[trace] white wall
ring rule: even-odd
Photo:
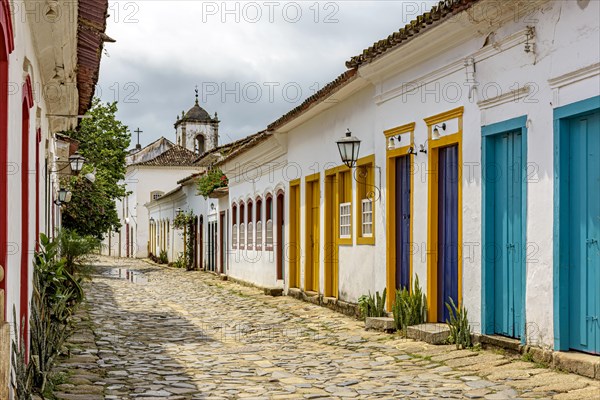
[[[548,346],[553,342],[552,278],[553,274],[553,108],[599,95],[598,71],[582,75],[575,82],[559,89],[551,89],[548,80],[598,63],[600,58],[598,16],[600,11],[598,2],[590,2],[583,10],[577,2],[558,1],[547,3],[517,22],[511,19],[500,27],[491,24],[442,26],[441,35],[462,30],[471,33],[450,46],[432,32],[375,63],[358,71],[363,78],[371,81],[369,86],[289,131],[288,158],[290,164],[299,165],[301,172],[301,222],[305,217],[305,176],[321,172],[321,232],[324,231],[324,170],[340,163],[335,142],[348,128],[362,140],[360,157],[375,153],[376,165],[381,168],[382,199],[385,199],[386,145],[383,131],[412,122],[416,122],[415,145],[423,144],[427,136],[426,118],[462,106],[464,110],[462,196],[463,288],[462,295],[474,329],[480,331],[482,301],[481,296],[481,126],[525,115],[528,119],[528,163],[527,237],[531,252],[527,259],[526,315],[531,342]],[[366,292],[384,289],[386,268],[385,205],[383,200],[376,203],[376,246],[360,246],[340,247],[339,277],[340,299],[353,301]],[[413,238],[420,251],[413,256],[413,273],[419,275],[422,288],[427,286],[427,231],[428,191],[427,156],[420,153],[413,159],[417,165],[413,197]],[[464,59],[475,56],[477,86],[470,99]],[[536,52],[526,53],[524,29],[532,24],[536,27],[535,38],[530,40]],[[513,95],[503,102],[500,96],[527,85],[531,87],[530,93],[517,101]],[[426,85],[411,93],[401,93],[406,83],[415,81]],[[416,49],[426,44],[431,47],[427,54],[409,52],[409,45]],[[420,57],[413,68],[404,66],[411,57]],[[324,270],[321,258],[320,287],[322,293]],[[301,242],[304,249],[305,225],[301,223]],[[491,45],[482,50],[489,33]],[[354,215],[354,239],[358,224]],[[449,133],[456,127],[449,123]],[[301,264],[304,273],[304,251]]]
[[[151,201],[151,193],[155,191],[169,192],[176,184],[180,180],[196,172],[197,168],[185,167],[164,167],[142,166],[130,166],[127,170],[125,181],[127,190],[131,192],[129,196],[121,201],[117,201],[116,206],[122,224],[120,245],[122,257],[127,254],[126,247],[125,219],[128,215],[130,225],[134,230],[134,251],[132,256],[138,258],[148,257],[147,247],[148,243],[148,232],[149,220],[148,213],[144,205]],[[118,241],[112,241],[112,252],[118,253]],[[107,239],[104,244],[108,244]],[[107,249],[103,250],[108,253]]]
[[[280,240],[276,233],[277,200],[276,195],[281,189],[287,197],[287,186],[283,169],[287,162],[284,154],[286,143],[286,137],[271,137],[264,142],[233,159],[226,162],[222,169],[229,179],[229,190],[228,203],[221,201],[218,207],[227,207],[229,211],[228,247],[229,265],[228,275],[264,287],[284,287],[284,279],[277,279],[277,264],[275,246]],[[252,200],[253,206],[253,213],[256,217],[256,200],[259,196],[262,200],[262,245],[260,251],[255,246],[251,249],[232,248],[232,204],[237,203],[237,224],[239,227],[239,208],[240,202],[244,202],[246,216],[248,200]],[[266,233],[266,200],[269,193],[273,198],[273,247],[269,248],[265,245]],[[256,222],[255,216],[253,222],[255,232]],[[282,268],[286,276],[285,263]],[[249,225],[247,216],[244,224]],[[246,235],[251,233],[246,229]]]

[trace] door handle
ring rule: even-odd
[[[598,240],[596,239],[587,239],[586,242],[588,244],[597,244],[598,242]]]
[[[506,247],[508,249],[514,249],[515,247],[515,245],[513,244],[507,244]]]

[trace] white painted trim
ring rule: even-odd
[[[585,67],[578,70],[567,73],[548,80],[549,85],[552,89],[564,87],[580,81],[586,79],[600,75],[600,62]]]
[[[528,85],[524,85],[526,86],[520,88],[500,95],[489,99],[479,101],[477,104],[482,110],[487,109],[507,103],[512,102],[517,102],[521,99],[525,97],[531,92],[531,87]]]
[[[376,94],[373,99],[377,105],[381,104],[405,94],[409,91],[421,86],[440,80],[445,77],[457,72],[465,68],[465,59],[474,58],[476,63],[484,61],[501,53],[526,42],[528,30],[524,29],[512,34],[500,41],[485,47],[472,54],[464,56],[457,60],[443,67],[421,76],[409,82],[382,92],[380,84],[375,85],[376,89]]]

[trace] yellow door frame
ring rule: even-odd
[[[290,181],[290,185],[289,222],[289,241],[290,245],[289,264],[289,282],[288,284],[290,288],[300,288],[300,271],[299,264],[301,251],[300,242],[300,179]]]
[[[313,208],[317,208],[317,215],[320,216],[320,174],[316,173],[305,177],[305,186],[306,190],[305,203],[305,246],[306,250],[305,263],[305,291],[310,291],[319,292],[320,238],[320,217],[314,220],[313,215]],[[310,236],[316,241],[316,246],[313,245],[313,241]]]
[[[386,217],[387,221],[386,228],[386,276],[387,298],[387,307],[390,312],[395,301],[396,291],[396,281],[395,277],[396,261],[396,211],[395,206],[396,202],[395,189],[396,175],[395,166],[396,158],[404,156],[410,157],[411,180],[410,182],[411,194],[410,215],[410,243],[413,244],[413,209],[414,179],[413,175],[414,167],[414,156],[408,154],[410,148],[415,149],[414,140],[414,132],[416,123],[411,123],[384,131],[386,139]],[[387,148],[390,139],[407,133],[410,134],[410,143],[403,147],[392,149]],[[410,260],[410,282],[412,282],[413,266],[412,254]]]
[[[464,107],[459,107],[452,110],[424,119],[428,129],[428,222],[427,265],[427,286],[428,322],[437,322],[438,280],[437,272],[438,252],[438,179],[438,171],[439,149],[456,144],[458,148],[458,219],[457,223],[458,229],[458,303],[462,304],[462,183],[462,140]],[[432,132],[434,126],[455,119],[459,120],[457,132],[446,135],[437,140],[432,140]]]
[[[324,296],[338,298],[338,274],[339,262],[338,237],[338,217],[337,206],[338,202],[337,179],[337,168],[333,168],[325,171],[325,242],[324,251],[325,273]]]

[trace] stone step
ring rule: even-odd
[[[391,333],[391,332],[395,331],[395,324],[393,318],[385,317],[367,317],[365,323],[365,329],[370,330],[385,332]]]
[[[412,339],[422,341],[428,343],[437,345],[441,344],[445,344],[450,334],[450,331],[447,324],[437,323],[427,323],[423,324],[410,326],[407,329],[407,336]]]

